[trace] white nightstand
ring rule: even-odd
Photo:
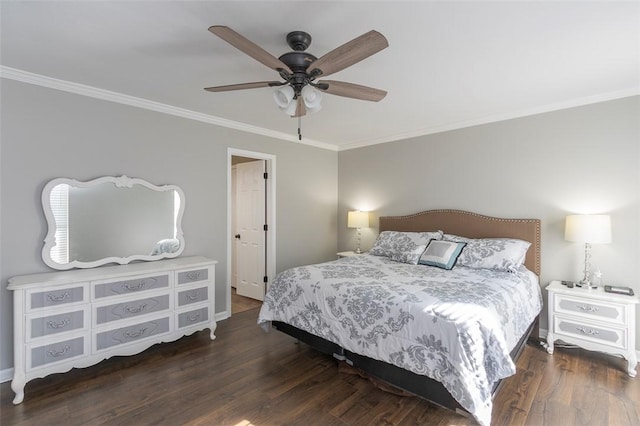
[[[356,253],[355,251],[346,251],[344,252],[338,252],[337,254],[338,258],[342,258],[346,257],[355,256],[360,254],[364,254],[364,252],[360,253]]]
[[[636,305],[640,302],[637,296],[630,296],[607,293],[600,287],[589,291],[578,287],[568,288],[559,281],[552,281],[546,288],[549,294],[548,313],[549,330],[547,335],[548,353],[552,355],[554,348],[554,341],[559,339],[567,343],[575,344],[585,349],[599,351],[616,355],[622,355],[628,362],[627,374],[632,377],[636,376],[635,368],[638,361],[635,347],[636,319]]]

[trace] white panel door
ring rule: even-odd
[[[238,248],[237,269],[238,276],[236,289],[238,295],[244,296],[259,300],[264,300],[265,286],[263,279],[265,275],[265,232],[264,227],[266,223],[265,212],[265,197],[264,160],[236,164],[236,209],[237,231],[236,235]]]

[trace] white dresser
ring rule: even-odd
[[[635,346],[636,306],[639,302],[638,297],[607,293],[603,291],[602,287],[590,290],[584,289],[578,287],[568,288],[562,285],[560,281],[552,281],[546,288],[549,294],[548,313],[549,329],[547,337],[547,350],[551,355],[554,350],[554,341],[558,339],[568,343],[575,344],[583,348],[623,356],[628,362],[627,374],[632,377],[636,376],[636,369],[637,359]]]
[[[11,277],[7,288],[13,291],[14,303],[14,375],[11,386],[15,393],[14,404],[22,403],[24,396],[24,387],[28,381],[54,373],[65,372],[74,367],[87,367],[112,356],[136,354],[157,343],[171,341],[209,327],[211,340],[215,338],[215,261],[202,257],[187,257],[150,262]]]

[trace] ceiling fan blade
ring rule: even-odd
[[[386,96],[387,92],[383,90],[356,84],[338,81],[326,80],[322,80],[317,83],[316,87],[324,92],[329,94],[351,98],[376,102],[380,101]],[[324,87],[328,85],[326,89]]]
[[[289,73],[293,73],[288,66],[277,58],[262,48],[230,28],[226,26],[211,26],[208,30],[241,51],[270,68],[279,72],[283,70]]]
[[[300,95],[297,99],[297,105],[296,110],[293,116],[291,117],[300,117],[306,115],[306,108],[303,100],[301,96]]]
[[[210,92],[219,92],[239,90],[267,87],[274,87],[286,84],[278,81],[265,81],[261,82],[255,82],[238,84],[219,86],[210,87],[203,89]]]
[[[321,76],[326,76],[342,70],[388,47],[388,42],[382,34],[374,30],[372,30],[344,44],[322,56],[311,64],[309,74],[314,77]]]

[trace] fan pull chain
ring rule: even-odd
[[[298,116],[298,136],[300,142],[302,140],[301,127],[301,116]]]

